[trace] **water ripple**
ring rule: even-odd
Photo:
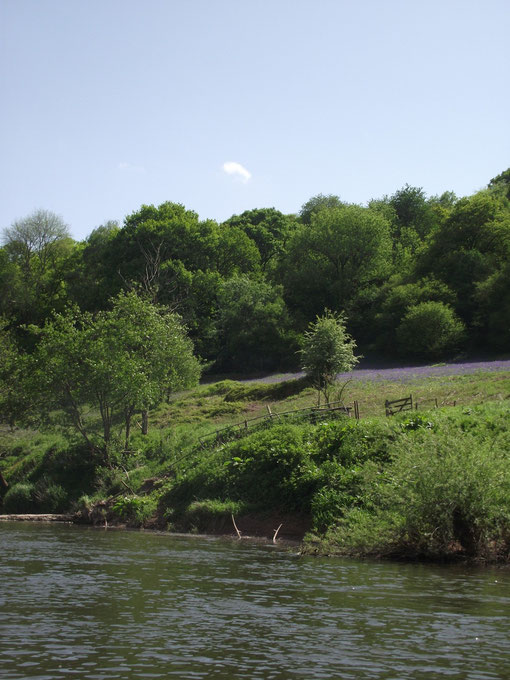
[[[199,678],[284,680],[288,678],[324,678],[389,680],[447,678],[462,680],[496,680],[509,677],[510,655],[508,640],[510,617],[510,573],[500,569],[469,569],[302,558],[271,546],[133,532],[98,531],[75,526],[1,525],[2,554],[0,560],[1,607],[0,630],[0,666],[3,680],[77,678],[98,680],[178,677],[185,680]]]

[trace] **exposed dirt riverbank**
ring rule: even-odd
[[[50,522],[72,523],[93,526],[97,528],[136,530],[162,531],[171,535],[184,536],[213,536],[239,540],[271,542],[286,545],[300,545],[310,526],[309,518],[301,515],[283,514],[277,514],[266,516],[246,515],[235,519],[235,525],[230,518],[223,521],[212,521],[209,525],[205,525],[200,528],[200,532],[170,531],[156,518],[148,522],[146,526],[140,527],[131,525],[118,520],[107,521],[104,517],[101,523],[90,520],[80,514],[10,514],[0,515],[0,521],[33,522],[45,523]]]

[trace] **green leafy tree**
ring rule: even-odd
[[[11,292],[13,311],[18,323],[40,323],[54,309],[61,307],[66,294],[63,282],[62,270],[75,245],[70,236],[68,228],[60,216],[46,210],[37,210],[30,215],[13,223],[11,227],[4,229],[2,235],[5,251],[17,271],[15,287]]]
[[[396,230],[398,234],[404,228],[413,229],[421,239],[425,238],[435,227],[437,223],[435,211],[427,200],[424,190],[407,184],[403,188],[397,191],[390,199],[390,205],[394,208],[396,216]]]
[[[328,311],[321,317],[317,317],[316,321],[310,324],[308,329],[304,334],[300,351],[302,369],[311,380],[318,393],[318,406],[322,394],[329,405],[331,390],[339,373],[352,370],[359,360],[354,353],[356,346],[355,340],[347,333],[345,317],[341,314],[336,314]]]
[[[428,248],[419,257],[416,270],[417,276],[433,276],[445,282],[457,296],[456,311],[466,324],[470,325],[476,312],[475,290],[478,284],[486,279],[510,258],[510,210],[507,198],[489,191],[481,191],[471,197],[460,199],[456,204],[440,229],[435,232]]]
[[[47,408],[61,408],[92,450],[101,449],[107,456],[114,438],[114,426],[121,420],[119,432],[124,434],[124,450],[129,448],[132,417],[136,411],[146,411],[161,400],[166,393],[195,384],[199,378],[200,367],[192,352],[192,345],[177,317],[130,292],[116,297],[110,310],[100,312],[95,316],[74,309],[54,316],[39,333],[40,337],[38,348],[33,358],[32,375],[32,388]],[[98,443],[86,414],[91,404],[99,410],[102,424],[102,441]]]
[[[428,358],[439,358],[447,353],[459,349],[465,337],[465,326],[448,305],[437,301],[429,301],[420,303],[409,308],[396,331],[397,341],[403,354],[411,355]]]
[[[491,189],[498,191],[504,194],[510,200],[510,167],[495,177],[491,179],[488,185]]]
[[[485,346],[501,351],[507,351],[510,346],[510,260],[483,281],[478,284],[475,294],[475,300],[477,304],[475,319],[476,327],[483,341]]]
[[[93,230],[84,242],[80,243],[75,249],[70,259],[68,267],[64,275],[69,300],[75,303],[83,310],[94,312],[106,308],[109,299],[119,292],[122,281],[110,258],[113,248],[113,242],[120,230],[117,221],[109,220]]]
[[[240,228],[224,229],[212,220],[200,221],[196,213],[179,204],[167,202],[158,207],[143,205],[140,210],[127,217],[124,226],[112,241],[108,255],[112,271],[119,272],[119,276],[124,284],[134,281],[139,282],[161,302],[167,302],[168,288],[172,287],[172,279],[168,279],[163,265],[168,262],[181,262],[185,269],[191,272],[211,270],[217,270],[223,276],[228,277],[239,272],[250,271],[257,268],[260,258],[255,244]]]
[[[261,269],[266,271],[270,263],[280,256],[290,235],[296,226],[295,218],[284,214],[274,208],[266,208],[246,211],[239,215],[235,215],[225,222],[224,226],[240,228],[257,246],[260,256]]]
[[[23,270],[32,273],[43,274],[64,240],[70,238],[69,229],[60,216],[46,210],[37,210],[30,215],[13,223],[11,227],[4,229],[3,234],[3,240],[7,248],[20,263]]]
[[[23,376],[25,369],[26,357],[19,352],[14,336],[10,329],[7,320],[0,318],[0,422],[7,422],[12,428],[18,419],[24,414],[28,404],[23,387]]]
[[[310,225],[312,221],[312,216],[325,209],[338,208],[342,207],[344,204],[338,196],[332,194],[328,195],[319,194],[310,198],[302,207],[299,216],[302,224]]]
[[[269,370],[289,362],[289,357],[294,355],[296,346],[295,335],[290,330],[290,321],[285,303],[282,297],[281,287],[272,285],[264,281],[251,279],[246,276],[230,278],[221,285],[218,296],[218,316],[217,321],[219,354],[216,363],[223,368],[247,370]]]
[[[391,249],[390,226],[386,219],[376,211],[356,205],[345,205],[341,207],[324,209],[312,216],[311,224],[301,226],[290,241],[286,258],[282,261],[281,276],[284,286],[286,299],[291,307],[299,311],[307,321],[326,308],[338,311],[344,309],[353,314],[350,304],[360,289],[382,281],[391,272]]]
[[[432,277],[425,277],[415,282],[401,283],[398,278],[394,277],[385,285],[379,289],[379,295],[374,306],[375,312],[369,320],[372,327],[372,332],[376,339],[377,349],[389,354],[394,353],[397,347],[396,330],[410,308],[423,302],[441,302],[454,309],[456,302],[456,296],[445,283]]]
[[[6,248],[0,248],[0,315],[7,317],[14,317],[23,296],[22,291],[22,285],[21,272],[19,266],[11,260]]]

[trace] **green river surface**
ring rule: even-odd
[[[130,531],[104,530],[68,525],[4,522],[0,523],[0,676],[1,680],[74,678],[95,680],[161,678],[285,679],[306,678],[372,679],[437,678],[480,680],[510,677],[510,569],[448,566],[300,557],[295,549],[253,542]]]

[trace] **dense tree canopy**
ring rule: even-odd
[[[282,289],[260,279],[252,279],[245,276],[233,278],[223,283],[219,292],[218,309],[218,364],[225,368],[241,370],[248,366],[257,369],[273,369],[282,364],[292,363],[295,348],[289,315],[281,294]]]
[[[336,208],[341,208],[344,204],[338,196],[332,194],[328,195],[319,194],[312,197],[302,206],[299,215],[302,224],[308,225],[311,224],[313,215],[325,209]]]
[[[40,209],[4,228],[0,259],[0,310],[9,339],[30,356],[46,336],[26,333],[28,324],[41,328],[61,317],[67,319],[73,304],[83,327],[88,312],[94,324],[111,308],[110,299],[135,292],[151,305],[160,304],[181,316],[199,355],[214,369],[257,370],[298,363],[295,344],[310,322],[327,309],[348,314],[349,329],[363,349],[399,357],[410,343],[401,341],[419,309],[423,318],[428,303],[434,303],[436,318],[450,314],[466,329],[453,344],[464,350],[505,350],[509,340],[510,203],[508,195],[509,169],[491,178],[486,189],[458,199],[450,190],[428,198],[423,189],[407,184],[390,195],[370,200],[366,206],[346,204],[335,194],[317,194],[304,203],[298,216],[284,214],[274,208],[249,209],[218,224],[175,202],[141,206],[120,224],[109,220],[94,229],[84,242],[74,243],[62,218]]]
[[[261,266],[263,270],[267,269],[269,263],[283,254],[286,243],[296,225],[295,219],[291,216],[287,216],[273,208],[245,211],[240,216],[235,215],[223,224],[233,227],[239,227],[255,244],[259,252]]]
[[[81,493],[93,491],[92,480],[112,479],[111,489],[133,482],[119,473],[145,452],[149,469],[163,452],[182,455],[178,433],[171,442],[153,431],[145,441],[151,409],[160,424],[175,414],[172,393],[197,384],[202,367],[213,373],[252,373],[304,369],[322,399],[329,403],[337,373],[351,370],[358,361],[355,350],[376,359],[387,357],[418,361],[445,361],[466,353],[508,352],[510,338],[510,170],[505,170],[471,196],[457,197],[450,190],[429,198],[422,188],[406,185],[392,194],[370,200],[366,206],[345,203],[337,195],[316,195],[304,203],[298,215],[284,214],[274,208],[251,208],[218,224],[175,202],[141,206],[121,222],[105,221],[82,242],[74,242],[62,218],[41,209],[3,229],[0,251],[0,420],[6,428],[52,428],[71,445],[62,457],[48,449],[48,465],[71,465],[75,477],[90,476],[91,486],[77,485]],[[54,484],[44,480],[26,496],[48,500],[48,507],[58,508],[64,492],[56,475]],[[185,416],[193,420],[202,416],[199,408]],[[225,409],[218,394],[218,413]],[[225,404],[235,411],[237,404]]]
[[[390,273],[391,257],[390,227],[385,218],[373,210],[355,205],[344,205],[340,207],[324,209],[312,215],[311,224],[300,227],[289,243],[287,255],[282,266],[282,278],[289,303],[308,319],[328,308],[335,310],[348,310],[358,290],[382,279]]]

